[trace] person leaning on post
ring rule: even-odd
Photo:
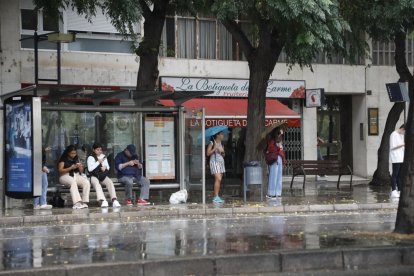
[[[92,147],[93,150],[91,155],[87,158],[87,164],[88,170],[91,176],[90,180],[96,192],[97,196],[97,200],[99,201],[102,208],[105,208],[109,206],[108,202],[105,197],[101,184],[106,186],[111,198],[112,206],[116,208],[121,206],[117,199],[116,193],[113,182],[108,176],[109,169],[109,165],[108,161],[106,157],[103,153],[102,146],[100,143],[94,143]]]
[[[150,181],[142,175],[142,169],[143,167],[136,152],[136,148],[133,144],[129,144],[123,151],[118,153],[115,158],[115,166],[117,173],[118,180],[121,184],[125,186],[126,206],[132,206],[136,198],[135,192],[133,190],[134,179],[141,186],[141,190],[139,199],[136,202],[137,205],[141,206],[150,204],[149,200],[149,195]]]
[[[79,209],[88,208],[90,188],[90,184],[88,180],[83,176],[84,168],[77,155],[77,148],[73,145],[69,145],[64,151],[58,162],[58,171],[60,175],[59,182],[64,185],[70,187],[70,192],[73,204],[73,209]],[[82,198],[80,195],[78,188],[78,186],[82,188]]]

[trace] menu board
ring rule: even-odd
[[[175,179],[175,155],[174,124],[174,117],[155,117],[146,115],[145,118],[145,145],[146,177],[150,179]]]

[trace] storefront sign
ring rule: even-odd
[[[145,145],[146,177],[150,179],[175,179],[175,158],[174,143],[175,145],[174,136],[174,117],[157,117],[145,116]]]
[[[249,80],[245,79],[224,79],[202,78],[176,77],[161,77],[161,91],[214,91],[214,93],[206,96],[211,97],[248,97]],[[269,80],[266,92],[266,98],[305,98],[305,80]]]
[[[311,107],[320,107],[323,105],[324,101],[324,90],[323,88],[321,89],[306,89],[306,96],[305,103],[306,107],[310,108]]]
[[[205,127],[207,128],[219,125],[225,125],[231,128],[243,128],[247,126],[247,118],[207,118],[206,116],[205,123]],[[291,119],[269,118],[265,119],[265,127],[281,122],[286,122],[288,125],[288,127],[300,127],[301,123],[299,118]],[[189,127],[193,128],[197,128],[201,127],[201,120],[194,118],[189,120],[188,119]]]

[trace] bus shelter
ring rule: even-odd
[[[118,152],[123,151],[128,144],[134,144],[144,164],[143,175],[151,180],[151,189],[194,189],[201,192],[190,193],[188,202],[205,202],[205,166],[189,167],[189,156],[195,160],[202,160],[206,150],[201,145],[197,145],[197,150],[193,150],[195,143],[189,137],[195,137],[204,135],[204,124],[199,128],[190,130],[187,122],[196,115],[204,121],[204,115],[202,110],[196,114],[179,106],[186,100],[204,95],[209,92],[197,92],[181,94],[177,92],[136,91],[131,88],[94,86],[43,85],[33,86],[2,95],[2,104],[5,99],[21,95],[35,95],[41,98],[41,146],[48,148],[46,159],[47,165],[50,169],[49,180],[49,187],[54,185],[59,181],[56,166],[59,158],[66,147],[71,144],[77,146],[80,159],[85,163],[94,142],[100,142],[103,146],[110,165],[110,177],[116,179],[116,171],[114,167],[114,158]],[[163,106],[158,103],[160,99],[171,99],[178,105],[167,107]],[[199,179],[189,182],[190,176],[195,174],[200,175]],[[17,134],[16,144],[20,145],[19,139]],[[6,171],[3,165],[3,177]]]

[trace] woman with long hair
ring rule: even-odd
[[[268,186],[268,192],[266,197],[270,199],[272,198],[281,197],[282,191],[282,171],[285,160],[285,155],[283,149],[282,141],[283,137],[283,128],[276,127],[270,134],[270,138],[267,144],[267,152],[273,152],[277,153],[277,161],[273,163],[268,166],[269,171]]]
[[[58,171],[60,175],[59,182],[64,185],[70,187],[70,191],[73,204],[73,209],[77,209],[88,208],[89,199],[90,185],[89,181],[83,176],[84,168],[77,155],[77,148],[73,145],[69,145],[64,151],[58,162]],[[78,188],[78,186],[82,188],[82,198],[80,195]]]
[[[224,132],[219,132],[213,136],[207,148],[207,154],[210,158],[210,162],[209,162],[211,173],[214,177],[214,188],[213,203],[224,203],[224,200],[221,199],[219,195],[220,188],[223,175],[225,172],[225,165],[224,158],[225,154],[224,147],[222,144],[222,141],[224,137]]]

